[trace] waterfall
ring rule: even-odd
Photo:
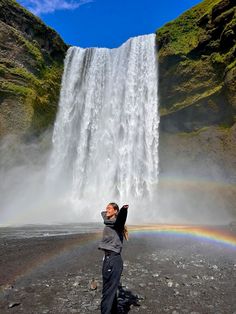
[[[158,180],[158,126],[159,122],[158,107],[158,80],[157,57],[155,42],[155,34],[134,37],[117,49],[95,48],[84,49],[77,47],[69,48],[66,57],[58,112],[53,133],[53,148],[49,168],[49,177],[55,187],[59,183],[69,199],[79,206],[84,202],[91,207],[98,200],[104,207],[108,201],[115,201],[128,203],[138,200],[150,199]]]

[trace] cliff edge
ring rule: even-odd
[[[19,5],[16,1],[8,0],[0,0],[0,136],[11,133],[21,134],[30,133],[40,133],[54,122],[60,90],[60,85],[63,68],[63,62],[67,48],[67,46],[55,31],[48,27],[39,19]]]
[[[167,24],[157,31],[157,38],[160,82],[159,86],[161,122],[160,127],[160,164],[163,171],[168,172],[199,172],[213,174],[213,170],[210,166],[218,170],[225,179],[236,182],[236,127],[235,122],[236,110],[236,3],[232,0],[205,0],[185,13],[175,20]]]

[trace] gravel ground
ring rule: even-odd
[[[225,314],[236,313],[236,247],[229,247],[223,244],[213,244],[204,240],[189,239],[181,237],[157,235],[149,236],[131,234],[130,240],[126,243],[123,251],[124,269],[118,295],[120,313],[169,313],[173,314],[184,313]],[[102,252],[96,249],[101,233],[80,234],[27,238],[29,239],[0,238],[0,313],[92,313],[100,313]]]

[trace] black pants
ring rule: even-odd
[[[101,313],[104,314],[113,314],[117,313],[117,291],[119,284],[123,268],[123,262],[120,254],[116,253],[114,253],[110,255],[106,255],[104,258],[102,271],[103,281],[102,297],[101,306]]]

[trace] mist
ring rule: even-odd
[[[227,224],[235,219],[235,196],[234,173],[230,176],[225,152],[217,159],[213,148],[217,146],[218,136],[212,137],[217,132],[201,133],[194,137],[165,134],[159,130],[158,67],[156,57],[155,34],[132,38],[117,49],[83,49],[71,46],[66,57],[59,105],[54,129],[47,130],[37,138],[25,139],[10,134],[0,141],[0,225],[53,224],[101,222],[100,213],[110,201],[120,205],[129,204],[128,224],[162,223],[167,224]]]
[[[13,135],[4,137],[0,143],[0,175],[1,179],[0,192],[0,226],[7,226],[34,224],[54,224],[96,222],[100,222],[100,213],[110,201],[116,201],[130,204],[128,224],[162,223],[167,224],[204,224],[208,225],[215,224],[220,225],[227,224],[235,219],[234,211],[235,201],[235,187],[230,184],[226,184],[221,173],[214,170],[215,164],[210,170],[208,165],[208,174],[199,176],[199,168],[195,164],[197,173],[193,173],[194,165],[191,166],[191,176],[175,172],[161,172],[158,183],[153,188],[153,198],[148,200],[144,198],[135,199],[130,197],[130,199],[108,198],[103,197],[95,199],[91,197],[75,202],[71,197],[70,192],[62,177],[51,187],[48,183],[49,162],[52,151],[52,130],[48,130],[36,139],[26,142]],[[214,181],[209,172],[214,173]]]
[[[39,138],[35,138],[27,141],[14,135],[10,135],[3,138],[0,143],[0,175],[1,179],[0,192],[0,226],[7,226],[31,224],[55,224],[94,221],[96,214],[92,217],[86,217],[83,212],[86,211],[86,205],[80,210],[78,204],[74,203],[70,196],[70,192],[63,179],[63,177],[52,185],[50,185],[50,177],[48,173],[50,170],[50,157],[52,153],[52,130],[50,129],[42,134]]]

